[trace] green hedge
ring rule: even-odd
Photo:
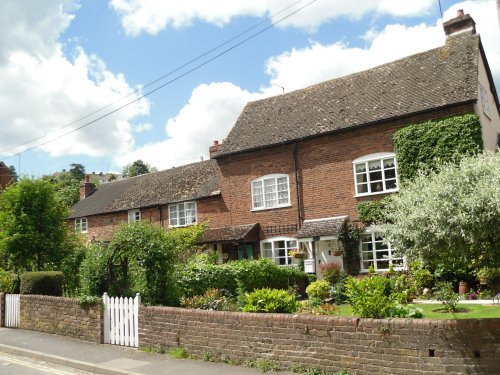
[[[478,154],[483,148],[482,134],[479,118],[473,114],[450,117],[445,119],[429,121],[404,127],[396,131],[393,136],[394,147],[398,164],[398,175],[401,182],[412,180],[420,169],[429,170],[436,168],[439,161],[447,162],[452,161],[458,162],[465,155]]]
[[[21,275],[20,293],[23,294],[47,295],[54,296],[62,296],[63,292],[63,287],[64,277],[62,272],[58,271],[42,271],[40,272],[28,272]]]
[[[298,286],[301,291],[304,291],[311,277],[311,276],[293,267],[280,267],[268,260],[264,259],[257,260],[248,260],[234,261],[223,264],[212,264],[208,262],[200,261],[193,261],[189,263],[179,272],[178,283],[182,295],[188,297],[199,295],[203,295],[207,289],[213,288],[218,289],[224,289],[232,294],[236,294],[238,280],[245,291],[251,292],[255,289],[267,288],[286,289],[290,287]]]

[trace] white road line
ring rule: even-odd
[[[0,361],[9,363],[16,364],[31,368],[40,370],[49,373],[59,375],[75,375],[75,372],[70,372],[45,366],[41,364],[36,364],[27,360],[23,360],[18,357],[14,357],[6,356],[2,353],[0,353]]]

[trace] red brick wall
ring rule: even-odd
[[[87,341],[99,343],[103,343],[103,315],[100,306],[96,305],[83,309],[80,305],[77,299],[58,297],[31,295],[21,295],[20,308],[20,328],[23,329],[71,337]]]
[[[10,183],[11,179],[11,173],[9,168],[5,166],[0,164],[0,189],[5,187]]]
[[[341,132],[298,142],[297,147],[299,186],[299,194],[301,198],[301,220],[345,215],[349,215],[352,220],[357,220],[357,205],[359,201],[379,199],[381,195],[355,198],[355,191],[352,161],[361,156],[379,152],[393,152],[392,136],[395,130],[406,125],[462,113],[473,112],[472,104],[457,108],[445,110],[437,113],[416,116],[406,119]],[[262,226],[298,224],[295,176],[293,161],[293,145],[284,145],[271,148],[218,159],[220,170],[220,183],[223,200],[229,211],[220,215],[217,221],[218,226],[226,226],[259,222]],[[251,180],[262,176],[276,173],[289,174],[291,202],[291,207],[251,212]]]
[[[89,216],[87,217],[88,231],[85,236],[90,240],[109,241],[120,225],[124,222],[128,222],[128,212],[125,211]],[[197,201],[198,220],[200,223],[213,218],[225,210],[222,200],[218,197],[203,199]],[[141,221],[160,223],[160,209],[156,207],[141,208]],[[164,228],[168,228],[168,206],[161,206],[161,214]],[[68,223],[69,230],[74,230],[74,220],[69,220]]]
[[[141,307],[139,315],[139,346],[168,349],[182,346],[189,353],[200,355],[210,354],[216,358],[226,357],[235,361],[264,359],[278,361],[284,366],[300,365],[332,371],[343,369],[359,375],[374,375],[399,374],[403,375],[486,374],[500,374],[500,365],[497,356],[500,351],[500,319],[464,320],[360,319],[356,318],[276,314],[255,314],[182,309],[166,307]]]

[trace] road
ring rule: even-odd
[[[40,375],[45,374],[62,375],[90,375],[90,373],[70,368],[52,364],[45,362],[0,352],[0,375]]]

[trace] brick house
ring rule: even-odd
[[[444,46],[398,60],[361,72],[315,85],[282,95],[248,103],[223,143],[211,146],[211,160],[165,171],[106,184],[76,205],[71,216],[77,228],[86,230],[96,238],[110,235],[116,224],[138,210],[141,218],[177,225],[180,212],[195,209],[197,216],[193,223],[211,219],[203,241],[219,252],[221,260],[263,257],[283,266],[296,263],[288,251],[301,248],[307,251],[311,272],[317,272],[321,263],[343,263],[339,251],[339,234],[348,218],[356,222],[358,202],[376,199],[398,190],[397,161],[394,152],[392,136],[395,130],[410,124],[474,112],[480,119],[485,149],[495,150],[500,129],[500,106],[483,48],[471,16],[461,14],[444,24],[447,40]],[[402,266],[402,259],[393,258],[391,247],[383,243],[373,228],[368,228],[361,244],[361,270],[365,272],[371,262],[377,270],[388,269],[390,260],[397,266]],[[184,182],[164,188],[163,183],[183,178]],[[85,183],[82,187],[85,196]]]
[[[6,187],[11,182],[12,178],[12,174],[9,168],[3,163],[5,162],[0,161],[0,190]]]

